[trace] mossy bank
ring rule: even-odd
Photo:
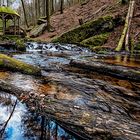
[[[55,42],[64,43],[69,43],[81,45],[87,47],[93,48],[95,46],[100,46],[106,43],[108,37],[108,33],[114,30],[114,28],[118,26],[119,25],[124,23],[124,21],[121,16],[104,16],[92,21],[86,23],[76,28],[65,33],[59,37],[53,40],[52,42],[57,43]]]

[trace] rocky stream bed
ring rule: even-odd
[[[86,49],[73,45],[48,44],[36,43],[27,43],[27,49],[26,53],[8,53],[15,58],[39,67],[42,69],[42,76],[31,76],[22,74],[17,72],[13,73],[8,71],[2,70],[0,72],[0,130],[2,130],[5,123],[13,108],[16,101],[17,103],[13,114],[5,129],[4,133],[0,132],[4,140],[23,139],[43,140],[48,139],[53,140],[57,139],[64,140],[79,140],[83,139],[90,140],[113,140],[111,139],[120,140],[140,140],[140,83],[139,79],[140,65],[140,58],[139,54],[135,54],[132,56],[123,53],[119,54],[112,53],[98,55],[93,53]]]

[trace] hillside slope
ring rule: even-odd
[[[120,3],[119,5],[118,0],[99,0],[101,1],[95,0],[88,0],[88,2],[82,5],[78,4],[74,6],[64,10],[64,14],[60,14],[59,12],[55,13],[51,18],[51,24],[55,31],[54,32],[50,32],[46,31],[43,35],[39,36],[37,39],[44,41],[51,41],[53,37],[55,37],[59,36],[65,32],[69,31],[69,30],[74,28],[78,26],[79,26],[79,19],[83,19],[84,22],[91,21],[89,20],[95,19],[101,16],[108,14],[115,14],[119,13],[124,14],[127,6],[120,6]]]

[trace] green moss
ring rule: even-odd
[[[1,35],[0,37],[0,41],[15,41],[19,39],[22,39],[17,35]]]
[[[100,54],[108,54],[108,51],[106,50],[101,50],[96,53]]]
[[[16,41],[17,49],[20,51],[25,51],[26,49],[25,43],[23,39],[19,39]]]
[[[16,11],[9,7],[3,6],[1,6],[0,9],[0,13],[4,13],[16,15],[19,17],[20,16]]]
[[[10,57],[3,54],[0,54],[0,67],[8,70],[14,71],[18,71],[26,74],[35,75],[39,75],[41,74],[41,70],[40,69],[36,67],[25,63]]]
[[[139,52],[140,48],[140,42],[136,43],[134,46],[134,50],[138,50]]]
[[[105,16],[107,17],[102,17],[98,19],[84,24],[77,28],[70,31],[66,33],[65,33],[61,36],[56,39],[55,39],[51,42],[69,43],[74,43],[74,44],[78,43],[78,44],[82,41],[92,36],[93,36],[103,33],[113,30],[114,26],[114,24],[113,17],[111,16]]]
[[[106,43],[106,42],[108,38],[108,34],[106,33],[107,34],[102,34],[94,36],[84,40],[80,43],[83,47],[84,46],[92,48],[96,46],[101,46]]]
[[[5,43],[11,42],[15,42],[16,46],[16,49],[20,51],[25,51],[26,49],[25,43],[26,39],[27,38],[21,38],[17,35],[2,35],[4,36],[0,36],[0,41],[7,42]]]

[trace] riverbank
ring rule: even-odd
[[[80,28],[80,26],[78,22],[79,19],[82,19],[84,24],[88,22],[91,22],[98,19],[102,17],[112,16],[113,17],[118,16],[122,18],[124,20],[126,17],[128,9],[129,4],[122,4],[117,0],[111,0],[104,1],[104,0],[100,2],[89,0],[88,2],[83,5],[78,4],[66,10],[64,10],[64,14],[61,14],[57,13],[53,15],[52,14],[51,21],[53,29],[53,30],[54,31],[50,32],[47,31],[34,40],[51,42],[58,39],[58,40],[66,34],[71,32],[73,30]],[[92,48],[93,51],[98,52],[103,51],[114,50],[117,46],[121,36],[124,26],[122,23],[118,23],[118,24],[104,39],[104,41],[99,44],[98,43],[102,36],[91,36],[81,43],[80,45],[88,46],[88,47]],[[134,13],[131,25],[130,34],[130,49],[131,51],[136,50],[134,49],[139,50],[140,46],[139,33],[139,13],[140,13],[139,9],[140,5],[138,0],[136,0]],[[93,50],[92,44],[96,44]],[[96,43],[90,41],[92,40],[96,40]],[[65,40],[64,42],[70,42],[71,39],[67,41]],[[76,40],[74,43],[77,44]],[[60,42],[63,42],[62,39]]]
[[[18,73],[13,73],[6,71],[0,71],[0,90],[4,91],[17,96],[19,100],[26,103],[29,108],[31,112],[37,113],[46,117],[49,117],[57,121],[59,125],[63,127],[74,135],[75,135],[80,139],[102,139],[113,139],[117,138],[128,139],[139,139],[139,129],[140,125],[139,114],[139,93],[140,83],[135,81],[120,79],[113,76],[109,76],[98,73],[98,68],[96,72],[92,71],[88,71],[80,68],[75,67],[74,65],[70,65],[72,59],[90,60],[94,59],[94,61],[100,61],[99,57],[101,58],[109,56],[106,54],[100,55],[96,55],[88,50],[77,46],[69,45],[39,44],[29,43],[28,45],[27,52],[23,54],[14,54],[13,57],[33,65],[38,66],[42,69],[42,77],[37,77],[31,76]],[[139,55],[136,60],[128,56],[126,60],[125,55],[121,54],[122,57],[118,57],[108,65],[112,66],[118,65],[117,62],[122,65],[121,69],[122,71],[126,69],[126,66],[123,66],[124,58],[125,59],[130,67],[140,67]],[[117,59],[120,58],[120,63]],[[109,70],[105,72],[109,72]]]

